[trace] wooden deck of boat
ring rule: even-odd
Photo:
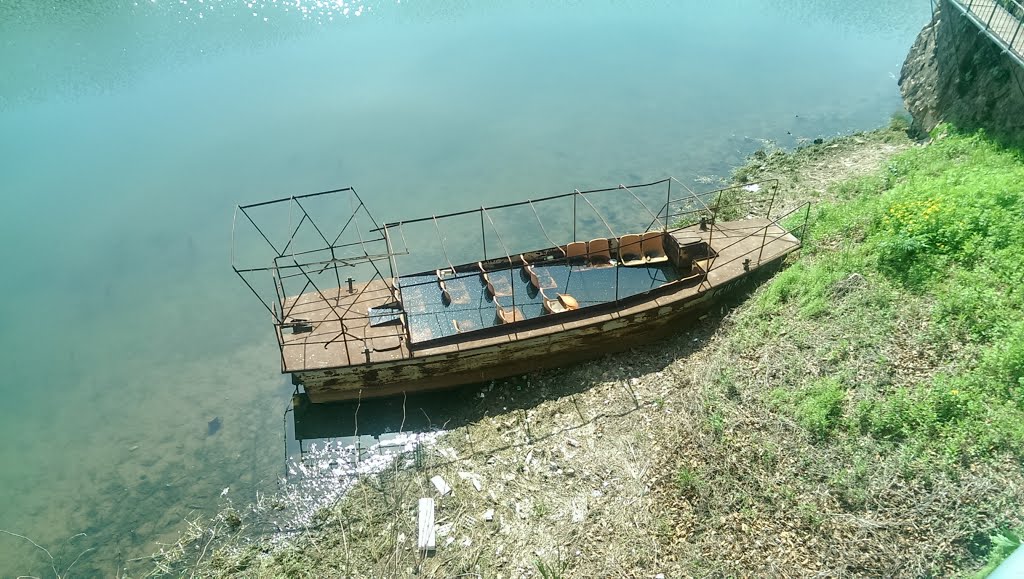
[[[288,317],[306,319],[313,328],[311,332],[293,333],[287,329],[278,331],[284,372],[300,372],[453,353],[566,330],[583,325],[608,321],[626,313],[658,307],[662,303],[690,298],[698,293],[735,279],[743,274],[743,260],[750,258],[752,270],[757,267],[759,253],[761,263],[766,263],[799,247],[799,241],[764,218],[716,224],[712,231],[703,231],[696,225],[670,233],[681,243],[700,240],[709,242],[719,255],[711,264],[706,283],[683,288],[670,294],[639,301],[620,311],[606,312],[562,323],[553,317],[551,324],[524,330],[510,326],[507,333],[484,336],[467,333],[464,340],[428,348],[410,348],[404,323],[371,325],[368,310],[393,302],[393,291],[390,281],[375,280],[367,284],[355,285],[351,294],[347,288],[333,288],[322,293],[311,292],[286,300],[285,307]]]

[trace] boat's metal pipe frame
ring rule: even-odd
[[[809,215],[810,202],[804,202],[777,218],[771,221],[763,227],[757,227],[750,233],[742,237],[735,238],[732,242],[727,245],[720,248],[723,251],[745,240],[757,235],[763,235],[762,229],[766,231],[773,226],[778,226],[783,232],[780,236],[791,233],[793,231],[781,226],[782,221],[802,210],[805,211],[805,217],[802,226],[805,236]],[[744,257],[747,254],[742,254],[718,265],[720,267],[726,265]],[[802,246],[803,239],[801,237],[800,241]]]
[[[646,204],[633,192],[631,188],[620,183],[619,188],[628,191],[639,204],[654,218],[657,223],[661,224],[664,230],[667,231],[667,228],[663,222],[662,224],[660,217],[654,214]]]
[[[577,197],[580,193],[578,189],[573,191],[572,206],[572,234],[573,242],[577,242]]]
[[[367,215],[374,226],[370,233],[380,233],[380,239],[364,240],[358,221],[358,213],[367,209],[354,188],[345,188],[236,207],[232,225],[232,243],[231,252],[232,268],[271,314],[278,336],[282,367],[284,360],[281,332],[293,308],[284,308],[288,297],[285,286],[286,279],[305,277],[302,294],[312,286],[325,307],[332,309],[330,319],[337,319],[342,325],[341,332],[328,340],[307,343],[322,343],[325,348],[339,339],[347,342],[350,337],[344,324],[345,319],[369,316],[352,316],[352,303],[344,311],[330,300],[313,278],[329,268],[335,269],[336,284],[341,287],[339,268],[368,263],[375,269],[374,278],[385,276],[375,261],[387,258],[392,280],[397,280],[401,274],[396,256],[409,254],[409,245],[404,233],[404,225],[431,220],[437,233],[445,259],[454,271],[438,221],[443,218],[479,213],[481,222],[481,237],[485,260],[489,258],[486,245],[487,221],[494,231],[510,269],[514,271],[516,264],[491,214],[492,210],[529,205],[544,236],[555,247],[561,247],[550,236],[536,206],[538,202],[572,197],[573,241],[577,241],[579,233],[578,214],[579,197],[593,210],[614,240],[617,234],[601,212],[587,195],[625,189],[654,220],[647,230],[657,224],[667,233],[672,219],[672,200],[673,181],[683,186],[700,207],[711,216],[708,234],[708,246],[715,238],[715,227],[725,193],[742,185],[720,189],[713,209],[697,194],[676,178],[670,177],[652,183],[628,186],[621,184],[615,187],[583,191],[575,189],[570,193],[452,213],[379,225],[367,211]],[[333,242],[327,238],[322,227],[314,221],[303,200],[328,194],[351,193],[352,212]],[[269,267],[239,269],[236,263],[235,241],[239,211],[246,218],[276,255]],[[246,210],[285,202],[302,213],[297,223],[290,212],[288,223],[289,238],[280,250]],[[661,212],[655,213],[633,189],[666,184],[666,198],[663,222]],[[307,220],[327,246],[312,250],[290,251],[297,235]],[[246,277],[249,272],[270,271],[276,303],[267,304]],[[793,210],[776,220],[770,218],[779,189],[778,180],[769,180],[773,183],[771,199],[767,199],[769,225],[744,237],[759,234],[763,237],[757,262],[760,266],[767,241],[768,229],[791,215]],[[340,239],[353,224],[357,230],[359,242],[339,244]],[[384,241],[386,253],[373,255],[367,251],[366,243]],[[397,252],[390,227],[398,227],[405,247],[403,252]],[[300,262],[300,257],[323,251],[330,255],[329,259]],[[360,245],[362,255],[341,256],[337,250]],[[707,269],[722,265],[715,262],[720,253],[712,249]],[[512,287],[512,307],[517,308],[515,292],[517,281],[513,272],[510,280]],[[395,299],[400,300],[401,287],[393,281],[389,286]],[[616,265],[615,302],[620,300],[618,263]],[[805,238],[809,219],[809,205],[806,205],[802,236]],[[410,339],[408,327],[403,323],[403,337]],[[368,284],[361,288],[359,295],[366,291]],[[761,203],[757,200],[736,204]],[[464,277],[454,272],[456,278]],[[281,263],[287,259],[293,263]]]
[[[231,267],[269,312],[273,318],[283,367],[284,358],[281,332],[295,305],[286,309],[287,292],[284,286],[285,280],[295,277],[305,277],[305,282],[299,296],[312,286],[324,304],[338,320],[342,328],[338,335],[323,343],[325,349],[341,336],[347,342],[349,336],[344,321],[352,309],[352,304],[339,314],[340,293],[333,305],[311,276],[310,268],[320,267],[314,274],[321,275],[329,268],[334,269],[336,286],[340,289],[341,283],[339,266],[350,267],[360,263],[369,263],[374,271],[370,281],[377,278],[384,280],[384,276],[377,264],[378,259],[388,259],[392,280],[397,267],[391,242],[386,230],[382,231],[379,225],[369,212],[355,188],[348,187],[303,195],[285,197],[263,202],[237,206],[232,224]],[[349,193],[350,214],[333,241],[329,240],[322,229],[304,205],[303,200],[338,193]],[[269,267],[241,268],[237,266],[235,248],[237,228],[237,216],[240,211],[275,255]],[[249,213],[249,209],[268,206],[282,203],[289,204],[288,228],[291,232],[282,249],[277,247]],[[387,254],[372,254],[365,248],[368,241],[362,235],[358,222],[359,212],[365,212],[373,225],[375,232],[381,232],[381,237],[368,242],[385,241]],[[321,248],[288,253],[303,225],[308,221],[325,245]],[[276,303],[268,305],[244,274],[270,270]],[[330,259],[299,263],[297,256],[329,251]],[[358,242],[341,244],[337,243],[353,223],[356,227]],[[339,257],[337,250],[356,246],[360,247],[362,256]],[[302,212],[301,218],[295,224],[294,215],[295,208]],[[292,264],[280,264],[281,259],[291,259]],[[298,274],[281,273],[290,269],[298,270]],[[368,288],[368,283],[360,291],[360,295]]]
[[[665,229],[664,233],[668,234],[669,214],[671,199],[672,180],[670,179],[667,184],[667,188],[665,208]]]
[[[759,251],[757,264],[760,266],[762,259],[764,246],[766,242],[768,227],[766,227],[762,241]],[[776,186],[773,190],[772,195],[766,215],[766,219],[770,219],[770,215],[775,199],[777,192],[777,183]]]
[[[471,214],[483,210],[492,211],[548,201],[577,195],[585,197],[592,194],[616,191],[621,188],[618,186],[584,191],[576,189],[572,192],[548,196],[522,201],[454,212],[446,214],[400,221],[385,224],[384,227],[391,227],[406,224],[412,224],[433,219],[441,219]],[[649,187],[666,183],[670,178],[665,178],[654,182],[629,185],[634,189]]]
[[[481,208],[482,214],[486,216],[487,220],[491,225],[501,246],[504,251],[509,264],[510,274],[510,281],[512,288],[512,292],[511,293],[513,313],[515,312],[516,305],[515,300],[515,275],[511,272],[514,270],[513,261],[507,247],[502,238],[502,237],[488,211],[486,208]],[[499,302],[497,300],[497,295],[494,298],[496,304],[501,307]]]

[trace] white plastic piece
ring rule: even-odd
[[[437,491],[441,496],[445,496],[451,493],[452,489],[447,483],[440,475],[436,475],[430,479]]]
[[[431,498],[420,498],[418,506],[419,507],[418,520],[418,548],[422,551],[433,551],[436,547],[436,541],[434,521],[434,500]]]

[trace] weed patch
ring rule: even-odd
[[[1014,531],[1002,529],[989,537],[990,547],[985,566],[974,575],[975,579],[983,579],[988,576],[1007,558],[1021,545],[1021,536],[1024,535],[1024,531],[1018,530]]]
[[[663,494],[665,502],[679,505],[677,536],[695,544],[704,557],[685,568],[690,574],[771,575],[779,561],[791,561],[806,574],[885,576],[957,576],[980,567],[991,550],[993,561],[1003,559],[1018,536],[998,529],[1020,529],[1019,506],[1024,497],[1020,460],[1024,457],[1024,282],[1024,169],[1019,154],[989,142],[981,135],[962,135],[943,127],[932,144],[895,154],[875,173],[842,182],[821,193],[805,236],[803,254],[733,313],[708,352],[695,361],[691,383],[703,388],[701,432],[676,432],[677,445],[690,449],[684,459],[668,460],[671,483]],[[783,161],[770,156],[756,160],[755,167],[807,165],[836,142],[797,152]],[[841,567],[828,544],[837,540],[866,546],[843,553]],[[714,425],[728,424],[723,434]]]
[[[858,403],[845,410],[835,380],[813,381],[797,388],[799,393],[788,408],[798,422],[819,439],[844,427],[888,441],[909,441],[923,452],[940,452],[951,460],[987,456],[1006,450],[1024,456],[1022,387],[1024,374],[1024,220],[1024,166],[1017,152],[1005,150],[977,135],[959,135],[942,126],[943,137],[928,147],[915,148],[894,158],[880,175],[857,179],[840,186],[835,201],[817,208],[807,241],[808,257],[782,273],[757,297],[757,313],[774,318],[793,315],[840,327],[846,326],[842,304],[852,285],[880,284],[902,299],[919,301],[930,310],[928,346],[939,353],[937,363],[953,367],[953,371],[929,370],[920,378],[898,388],[866,393]],[[873,304],[894,319],[899,316],[894,302]]]

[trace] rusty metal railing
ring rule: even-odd
[[[1019,0],[949,0],[951,4],[959,10],[974,24],[1019,65],[1024,66],[1024,4]]]

